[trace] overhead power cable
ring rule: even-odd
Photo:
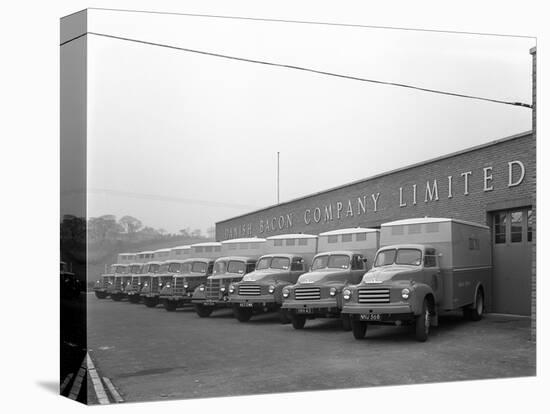
[[[467,32],[447,30],[396,27],[390,26],[369,25],[353,23],[344,23],[320,21],[313,21],[290,19],[264,18],[260,17],[236,16],[219,15],[211,14],[190,13],[129,9],[119,9],[109,8],[91,7],[87,10],[108,11],[108,12],[131,13],[136,13],[156,15],[167,15],[189,17],[235,20],[250,21],[255,21],[271,23],[282,23],[308,25],[330,26],[369,29],[396,30],[403,30],[421,32],[430,32],[450,34],[493,36],[536,39],[536,36],[502,34],[474,32]]]
[[[182,47],[160,43],[95,32],[87,32],[60,44],[62,46],[86,34],[91,35],[124,41],[176,50],[226,59],[269,66],[302,71],[328,76],[376,84],[405,88],[437,94],[465,98],[521,107],[532,108],[532,106],[526,103],[505,101],[501,100],[451,92],[427,88],[406,84],[365,78],[325,71],[293,65],[279,63],[259,60],[240,57]]]

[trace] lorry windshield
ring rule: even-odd
[[[191,272],[192,264],[190,263],[182,263],[181,266],[181,273],[189,273]]]
[[[139,265],[134,265],[130,267],[130,273],[135,274],[139,274],[141,270],[141,266]]]
[[[168,269],[169,272],[174,273],[179,273],[181,270],[181,263],[170,263]]]
[[[114,273],[120,274],[124,274],[128,273],[128,268],[125,266],[114,266]]]
[[[207,268],[207,264],[203,262],[194,262],[192,265],[191,272],[196,273],[206,273]]]
[[[160,265],[158,264],[153,264],[149,265],[149,272],[152,273],[158,273],[159,271]]]
[[[312,265],[312,270],[316,270],[325,268],[348,269],[350,260],[347,255],[324,255],[316,257]]]
[[[216,261],[214,265],[213,274],[222,274],[226,272],[226,268],[227,262],[225,261]]]
[[[421,265],[422,253],[419,249],[387,249],[379,252],[376,257],[374,265],[375,267],[391,265],[392,264],[409,265],[413,265],[417,266]]]
[[[246,266],[244,262],[240,261],[229,261],[228,265],[227,266],[227,273],[240,274],[244,274],[245,272]]]
[[[269,268],[287,270],[290,265],[290,259],[285,257],[266,257],[259,260],[255,270],[260,270]]]
[[[160,266],[159,271],[160,273],[164,273],[168,271],[169,266],[170,265],[165,263],[161,265]]]

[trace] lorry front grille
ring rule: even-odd
[[[321,297],[321,289],[318,287],[309,287],[307,288],[296,288],[295,291],[295,299],[298,300],[319,300]]]
[[[379,303],[390,303],[390,290],[387,288],[369,288],[365,289],[358,289],[358,303],[372,303],[374,304]]]
[[[133,277],[132,280],[132,290],[135,291],[139,290],[139,284],[140,282],[139,277]]]
[[[216,300],[219,298],[220,294],[221,281],[222,280],[219,279],[215,280],[208,280],[206,285],[205,294],[207,299],[212,299]]]
[[[243,285],[239,286],[239,295],[252,296],[259,296],[261,293],[261,287],[258,285]]]
[[[184,283],[185,285],[185,278],[181,277],[176,277],[174,278],[173,287],[174,287],[173,291],[175,295],[183,295],[185,292]]]

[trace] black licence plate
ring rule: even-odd
[[[240,307],[251,307],[254,305],[251,303],[240,303]]]
[[[379,314],[370,313],[368,314],[361,314],[359,315],[359,319],[365,321],[380,321],[381,319],[381,315]]]

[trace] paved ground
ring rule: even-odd
[[[275,315],[261,315],[244,324],[236,321],[229,310],[215,311],[210,318],[201,319],[190,309],[167,312],[162,308],[151,309],[139,304],[96,299],[94,295],[88,295],[88,347],[99,374],[109,378],[126,401],[140,401],[254,394],[276,392],[313,390],[526,376],[535,375],[535,344],[529,341],[530,319],[500,315],[488,315],[480,322],[465,322],[459,314],[440,318],[440,327],[433,331],[427,343],[417,343],[409,327],[371,326],[365,340],[356,341],[351,333],[342,331],[339,321],[322,319],[308,322],[304,330],[296,331],[289,325],[280,325]]]

